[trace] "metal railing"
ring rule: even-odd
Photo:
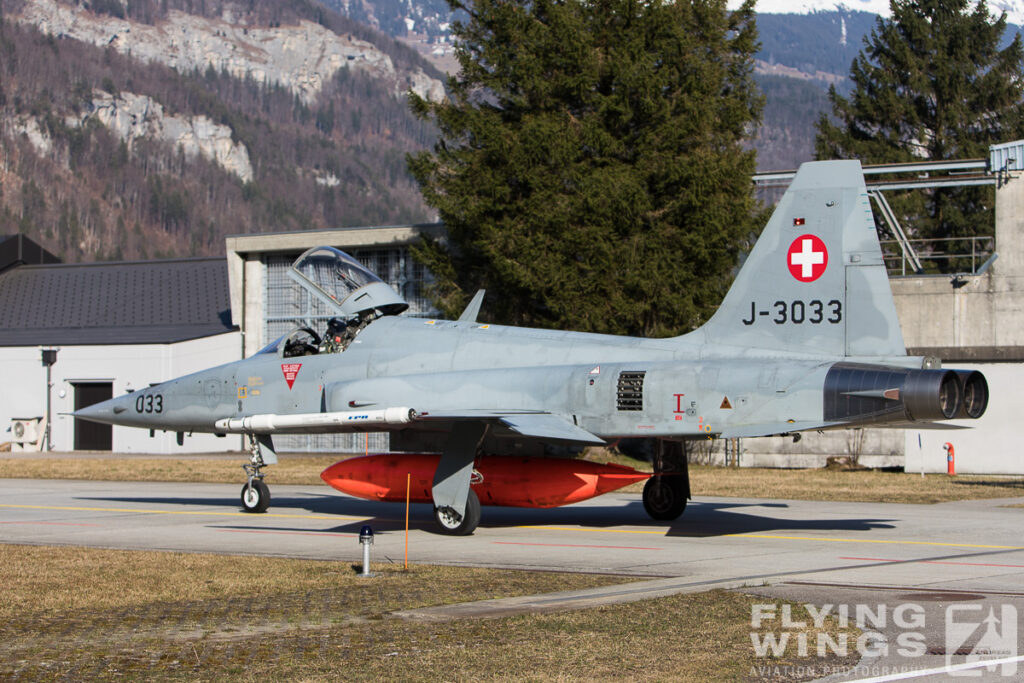
[[[901,276],[923,274],[948,274],[953,271],[969,274],[976,274],[995,252],[995,238],[991,236],[920,239],[907,239],[922,268],[918,271],[909,255],[895,239],[881,240],[884,261],[890,276]],[[948,267],[949,263],[956,264],[953,268]]]

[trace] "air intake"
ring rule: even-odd
[[[624,371],[619,374],[617,386],[617,410],[622,411],[643,411],[643,387],[646,371]]]

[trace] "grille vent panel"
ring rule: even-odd
[[[619,374],[617,385],[617,410],[622,411],[643,411],[643,387],[646,371],[624,371]]]

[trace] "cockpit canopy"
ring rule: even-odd
[[[307,250],[293,264],[287,274],[301,286],[329,306],[337,310],[339,315],[346,318],[369,313],[375,310],[385,315],[396,315],[406,310],[409,305],[391,287],[351,256],[333,247],[321,246]]]

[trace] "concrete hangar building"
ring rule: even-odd
[[[81,407],[195,371],[248,357],[299,323],[322,329],[330,316],[286,275],[288,267],[308,248],[327,244],[345,250],[376,272],[411,304],[407,315],[433,315],[422,291],[428,274],[409,257],[409,245],[425,234],[440,235],[440,225],[327,230],[228,237],[226,269],[224,258],[201,258],[140,262],[64,264],[23,235],[0,237],[0,355],[6,372],[0,398],[0,440],[16,451],[46,450],[47,404],[52,417],[49,443],[54,451],[105,451],[165,454],[243,450],[238,437],[219,438],[208,434],[185,435],[180,446],[177,434],[95,424],[72,418],[68,413]],[[384,434],[366,438],[362,435],[323,435],[278,437],[277,443],[283,451],[357,451],[388,448]]]
[[[231,321],[226,270],[221,258],[111,263],[64,264],[23,235],[0,238],[0,356],[4,369],[3,389],[0,393],[0,442],[10,442],[14,451],[44,450],[46,446],[47,404],[51,416],[49,442],[58,451],[179,452],[175,435],[119,428],[75,420],[66,414],[75,409],[173,377],[238,358],[241,334]],[[199,434],[185,445],[188,451],[224,449],[224,439]],[[51,386],[47,391],[48,370]]]

